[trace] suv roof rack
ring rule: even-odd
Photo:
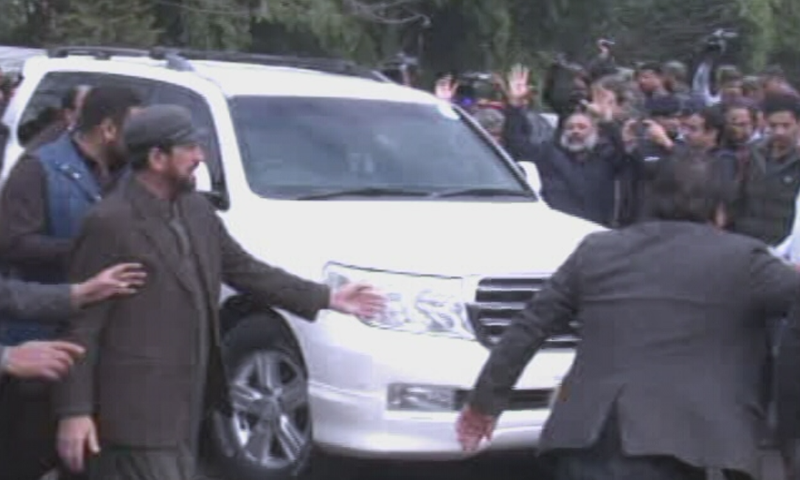
[[[204,60],[239,63],[250,63],[262,65],[292,67],[363,78],[384,82],[390,81],[386,76],[377,71],[348,60],[329,58],[321,58],[259,54],[224,51],[209,51],[167,47],[155,47],[149,50],[145,49],[92,46],[61,46],[48,49],[47,53],[49,58],[66,58],[71,55],[80,55],[91,56],[98,60],[109,60],[112,56],[149,58],[157,60],[166,60],[168,68],[180,71],[194,71],[190,60]]]
[[[151,51],[154,58],[161,57],[164,53],[190,60],[203,60],[240,63],[248,63],[272,66],[282,66],[313,70],[329,73],[353,76],[375,80],[386,81],[385,77],[375,70],[362,66],[352,61],[341,59],[262,54],[225,51],[215,51],[162,47],[156,47]]]

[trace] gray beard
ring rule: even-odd
[[[585,141],[577,143],[569,142],[565,132],[561,137],[560,142],[561,146],[566,150],[572,153],[581,153],[593,150],[598,142],[598,136],[596,133],[589,136]]]

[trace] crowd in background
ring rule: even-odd
[[[441,78],[436,87],[437,96],[464,105],[516,160],[534,162],[541,178],[541,194],[551,207],[611,227],[627,226],[643,219],[649,182],[660,163],[687,151],[701,152],[731,184],[731,194],[737,196],[737,207],[729,228],[779,247],[789,238],[794,221],[795,203],[800,187],[799,135],[800,97],[778,67],[771,67],[758,75],[746,76],[737,67],[725,66],[716,69],[716,93],[710,92],[708,65],[702,64],[691,80],[688,68],[680,62],[644,63],[631,72],[615,66],[609,47],[600,42],[600,57],[587,67],[558,62],[543,80],[543,91],[538,96],[527,68],[516,67],[504,78],[497,74],[492,80],[504,97],[502,102],[463,102],[461,87],[450,77]],[[540,96],[558,119],[550,122],[535,101]]]

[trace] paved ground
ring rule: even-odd
[[[325,471],[312,475],[313,480],[439,480],[483,480],[497,478],[505,480],[550,480],[546,468],[534,459],[530,453],[487,457],[471,461],[452,464],[381,462],[354,462],[336,459],[330,459],[325,462]],[[776,454],[770,452],[764,455],[763,474],[758,480],[783,480],[780,462]],[[708,480],[723,480],[721,476],[712,473]],[[237,479],[223,479],[216,475],[204,480],[239,480]]]

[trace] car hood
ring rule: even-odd
[[[354,201],[288,202],[267,206],[270,215],[253,213],[266,210],[263,204],[237,209],[242,218],[226,217],[226,223],[246,249],[260,258],[299,273],[319,278],[322,266],[329,262],[384,271],[451,276],[527,273],[549,274],[559,266],[587,234],[604,230],[601,226],[551,210],[542,202],[502,202]]]

